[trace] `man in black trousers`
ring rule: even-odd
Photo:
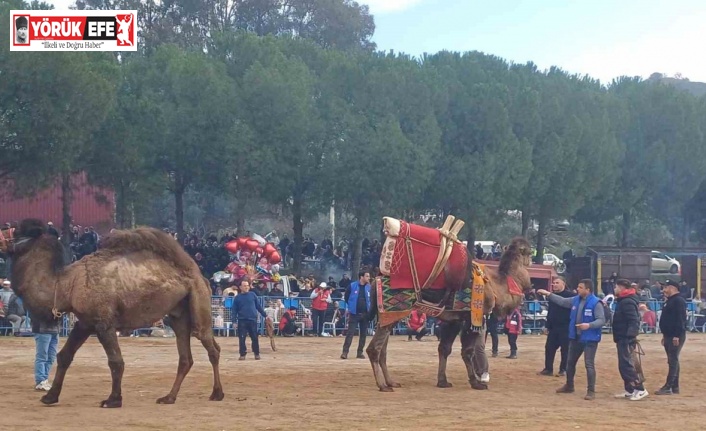
[[[557,349],[560,349],[560,364],[557,376],[565,376],[567,364],[569,340],[569,326],[571,310],[560,306],[558,304],[550,302],[548,306],[548,311],[545,329],[547,332],[547,338],[545,346],[545,365],[543,370],[538,373],[538,375],[552,376],[555,357]],[[556,277],[552,283],[552,292],[555,294],[565,298],[569,298],[575,296],[566,287],[566,283],[564,277]]]
[[[640,323],[639,302],[636,289],[632,287],[630,281],[625,279],[618,279],[614,286],[616,308],[613,314],[612,328],[613,338],[617,348],[619,372],[624,383],[625,392],[617,395],[616,398],[625,398],[634,401],[640,400],[649,395],[645,389],[632,360],[632,352],[636,347],[636,338],[639,333]]]
[[[687,313],[686,302],[683,297],[679,294],[679,286],[677,282],[668,280],[663,288],[663,295],[668,298],[665,303],[659,322],[660,330],[663,336],[662,341],[667,356],[669,368],[667,379],[665,385],[655,393],[658,395],[666,395],[679,394],[679,377],[680,371],[679,356],[686,339],[686,319]]]

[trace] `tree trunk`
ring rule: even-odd
[[[688,210],[684,208],[683,219],[682,233],[681,246],[683,248],[688,246],[689,240],[690,227],[689,223]]]
[[[129,223],[128,227],[132,229],[136,228],[136,217],[134,200],[131,200],[129,204],[128,213],[129,211]]]
[[[245,231],[245,215],[247,204],[247,198],[243,196],[238,196],[237,199],[236,230],[237,230],[238,236],[242,236]]]
[[[537,238],[536,255],[534,258],[534,263],[542,264],[545,244],[545,235],[548,222],[548,217],[544,216],[540,216],[538,230]]]
[[[302,254],[303,232],[302,207],[302,196],[294,196],[292,205],[293,227],[294,234],[293,257],[293,271],[297,276],[300,275],[301,262]]]
[[[475,258],[475,249],[476,231],[475,227],[473,223],[469,221],[465,224],[465,226],[468,232],[467,237],[467,248],[470,254]],[[473,218],[469,217],[470,221]]]
[[[122,229],[126,228],[127,211],[125,186],[124,181],[120,180],[118,183],[116,190],[116,203],[116,222],[119,228]]]
[[[525,210],[521,210],[521,234],[524,238],[528,239],[529,238],[528,234],[530,221],[530,215],[529,211]]]
[[[71,216],[71,207],[73,198],[70,173],[63,173],[61,179],[61,184],[62,194],[61,198],[62,204],[62,230],[65,234],[62,235],[62,243],[64,247],[65,262],[70,263],[71,261],[71,253],[70,242],[72,217]]]
[[[354,235],[354,239],[351,252],[353,253],[351,266],[352,278],[356,277],[361,268],[362,256],[362,250],[364,219],[364,217],[361,210],[356,209],[355,215],[356,221]]]
[[[621,237],[620,246],[624,248],[629,247],[630,240],[631,218],[631,214],[629,210],[624,212],[622,217],[623,219],[622,224]]]
[[[180,187],[176,187],[174,192],[175,198],[175,208],[177,239],[182,243],[185,237],[184,232],[184,189]]]

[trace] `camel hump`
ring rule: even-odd
[[[172,237],[160,230],[152,228],[138,228],[130,230],[117,230],[107,236],[101,243],[101,249],[104,253],[119,254],[124,254],[129,252],[150,251],[174,264],[178,268],[185,271],[191,271],[198,268],[193,259],[186,253],[178,242]]]

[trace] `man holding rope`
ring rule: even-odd
[[[616,305],[612,326],[613,338],[617,348],[619,372],[624,382],[625,393],[616,395],[616,398],[624,398],[633,401],[637,401],[649,396],[631,358],[632,352],[637,346],[636,338],[639,333],[640,324],[639,303],[636,290],[631,287],[630,281],[623,279],[618,279],[615,285]]]

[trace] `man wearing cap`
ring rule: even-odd
[[[679,356],[686,339],[687,309],[685,300],[679,293],[679,284],[675,281],[668,279],[662,292],[667,299],[663,308],[659,323],[660,330],[663,336],[662,341],[667,357],[669,368],[668,374],[665,385],[655,393],[658,395],[667,395],[678,394],[680,390],[679,383],[680,366],[679,361]]]
[[[25,16],[20,16],[15,19],[15,25],[16,29],[15,36],[15,44],[29,44],[28,37],[28,18]]]
[[[60,236],[58,231],[54,226],[53,222],[51,221],[50,220],[47,224],[47,233],[56,237],[59,238],[59,236]]]
[[[0,301],[4,306],[4,314],[7,320],[11,322],[13,328],[13,332],[16,336],[19,332],[26,319],[25,312],[19,297],[16,296],[11,288],[11,282],[6,280],[2,284],[2,290],[0,290]]]
[[[281,334],[286,337],[291,337],[295,335],[298,330],[295,323],[296,319],[296,315],[297,307],[291,306],[288,311],[284,313],[280,319],[279,325],[279,329]]]
[[[629,280],[619,279],[615,283],[614,290],[617,297],[615,310],[613,315],[612,328],[613,338],[617,348],[619,372],[624,383],[625,392],[615,397],[637,401],[647,397],[648,393],[645,388],[631,359],[632,351],[636,346],[640,325],[639,303],[636,290],[632,288]]]
[[[325,316],[328,306],[332,302],[331,295],[331,291],[327,283],[321,282],[319,286],[312,292],[311,297],[313,299],[312,304],[312,309],[314,328],[316,332],[316,336],[323,336],[323,329],[325,320]]]

